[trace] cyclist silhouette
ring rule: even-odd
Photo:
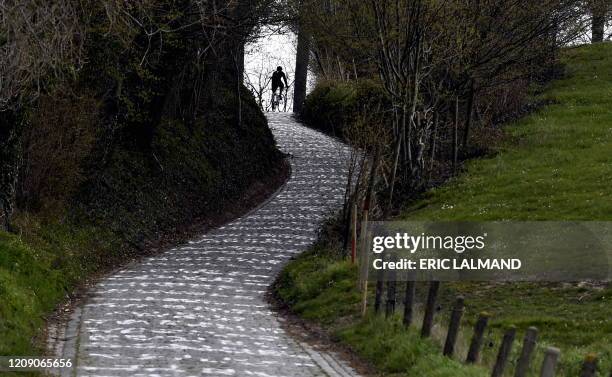
[[[281,66],[278,66],[276,71],[273,73],[272,78],[272,88],[273,96],[276,92],[276,90],[280,88],[280,93],[282,94],[285,86],[288,86],[286,77]],[[283,82],[284,80],[284,84],[283,86]]]

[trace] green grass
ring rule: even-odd
[[[426,194],[424,198],[407,209],[402,217],[408,219],[485,221],[494,220],[612,220],[612,152],[612,44],[603,44],[569,50],[564,53],[564,61],[567,65],[567,78],[553,82],[544,94],[545,98],[556,102],[506,128],[509,140],[494,158],[480,159],[469,162],[464,172],[451,182]]]
[[[319,245],[290,264],[283,273],[275,291],[298,314],[323,325],[341,342],[348,345],[385,375],[420,376],[478,376],[490,373],[486,369],[470,367],[440,356],[445,324],[454,298],[461,293],[466,298],[466,311],[458,345],[458,355],[464,355],[478,312],[486,311],[492,314],[481,364],[489,368],[494,361],[501,336],[506,328],[515,324],[518,332],[511,359],[516,360],[524,330],[530,326],[537,326],[541,335],[531,375],[536,377],[545,346],[556,346],[562,350],[558,376],[578,376],[582,359],[589,352],[599,356],[599,374],[607,376],[612,370],[612,287],[608,284],[585,285],[522,283],[475,283],[459,282],[442,284],[439,302],[441,311],[437,314],[438,334],[430,340],[422,341],[415,334],[414,329],[404,329],[395,318],[387,322],[370,314],[364,321],[358,317],[359,297],[355,290],[356,270],[324,246]],[[563,59],[567,67],[566,77],[549,85],[542,96],[551,104],[505,128],[507,138],[493,157],[467,162],[464,172],[447,184],[429,192],[403,212],[399,218],[409,220],[466,220],[470,221],[509,220],[612,220],[612,61],[612,43],[565,50]],[[424,301],[428,288],[424,284],[416,287],[420,302]],[[512,362],[505,375],[513,375]]]
[[[324,245],[319,244],[293,261],[283,270],[276,284],[275,291],[279,298],[301,317],[323,325],[338,340],[351,348],[386,376],[412,376],[445,377],[488,376],[486,369],[474,366],[464,366],[459,362],[443,356],[434,341],[422,340],[413,328],[405,329],[397,316],[390,322],[369,314],[364,320],[355,314],[359,311],[360,296],[355,287],[357,276],[357,269],[349,263],[331,255]]]
[[[489,376],[488,371],[481,367],[463,365],[457,361],[441,355],[438,344],[429,340],[422,340],[418,331],[412,327],[407,329],[402,325],[400,317],[395,316],[390,320],[386,320],[381,317],[370,316],[354,325],[346,328],[338,332],[338,337],[351,346],[366,359],[372,361],[383,373],[390,374],[416,376],[438,377]]]
[[[51,270],[49,261],[41,261],[33,250],[20,241],[17,237],[0,232],[0,331],[3,335],[0,339],[0,355],[26,355],[32,352],[32,337],[36,334],[36,330],[43,324],[42,315],[51,309],[56,300],[63,295],[64,279],[59,273]]]
[[[517,327],[518,333],[506,375],[511,376],[520,351],[519,343],[527,327],[536,326],[539,330],[539,342],[530,376],[536,376],[546,346],[561,347],[562,355],[558,369],[558,376],[578,376],[583,357],[590,353],[598,354],[600,373],[612,369],[612,323],[609,318],[611,310],[612,288],[600,289],[552,284],[523,283],[519,284],[473,283],[442,283],[438,304],[440,309],[436,316],[436,326],[431,340],[421,340],[415,327],[404,329],[397,315],[390,321],[374,316],[370,309],[365,320],[359,317],[360,295],[356,289],[357,268],[335,254],[324,244],[320,243],[293,261],[284,269],[277,282],[275,291],[279,298],[301,317],[319,324],[328,330],[336,340],[348,346],[385,375],[410,376],[486,376],[494,362],[503,332],[512,325]],[[466,309],[455,358],[449,359],[441,355],[446,326],[453,301],[458,294],[465,295]],[[473,326],[479,313],[485,311],[492,315],[479,367],[468,367],[458,361],[464,360]],[[417,286],[418,302],[424,303],[428,285],[420,282]],[[398,298],[404,297],[403,284],[398,284]],[[368,294],[368,302],[372,304],[374,293],[371,285]],[[417,314],[416,326],[420,325],[421,314]],[[401,313],[403,309],[400,303],[396,313]]]
[[[20,218],[17,222],[19,227],[27,230],[21,236],[0,232],[0,356],[28,356],[44,354],[44,341],[41,337],[46,318],[74,287],[97,269],[110,263],[121,249],[118,239],[110,233],[94,227],[78,227],[73,224],[51,223],[41,224],[31,219]],[[25,375],[37,375],[35,372]]]

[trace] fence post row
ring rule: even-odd
[[[457,295],[451,314],[443,351],[444,356],[453,357],[456,343],[461,326],[461,320],[465,310],[465,298]],[[537,343],[538,329],[532,326],[526,330],[520,355],[514,373],[514,377],[527,377],[532,359]],[[478,362],[484,338],[484,335],[490,316],[487,312],[481,312],[478,317],[465,361],[469,364]],[[491,377],[502,377],[506,366],[508,362],[517,330],[515,326],[511,326],[504,334],[491,375]],[[431,281],[430,283],[421,332],[421,337],[426,338],[430,336],[433,327],[437,298],[440,286],[440,281]],[[404,305],[403,325],[407,327],[412,324],[414,313],[413,309],[416,295],[416,283],[409,274],[406,286]],[[540,372],[540,377],[554,377],[560,354],[560,349],[553,347],[548,347],[545,352]],[[385,309],[386,318],[391,316],[395,313],[397,288],[396,272],[391,269],[387,285],[387,291]],[[588,354],[583,361],[581,370],[580,377],[596,377],[597,371],[597,354]],[[382,306],[384,286],[384,271],[380,269],[377,276],[375,303],[375,314],[379,313]],[[367,288],[367,276],[364,288],[363,314],[365,313]],[[612,370],[608,376],[612,377]]]

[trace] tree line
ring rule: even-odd
[[[456,169],[457,161],[469,154],[475,123],[492,123],[508,113],[528,91],[530,82],[544,80],[556,74],[559,48],[590,32],[594,42],[605,40],[610,10],[610,0],[545,0],[532,4],[517,0],[392,0],[373,1],[337,0],[169,0],[107,1],[77,0],[1,0],[0,11],[0,205],[6,229],[14,207],[34,208],[47,196],[66,196],[84,178],[79,176],[84,164],[99,170],[117,148],[127,147],[149,153],[148,159],[155,164],[151,146],[156,129],[164,116],[190,123],[222,101],[234,101],[237,123],[242,123],[244,45],[259,36],[263,25],[287,25],[298,34],[294,87],[294,110],[299,113],[305,98],[307,70],[311,70],[320,81],[346,81],[372,79],[380,83],[386,95],[385,103],[371,104],[361,123],[380,124],[359,141],[371,157],[377,155],[388,209],[396,198],[422,189],[445,158]],[[70,178],[56,193],[45,193],[51,174],[45,165],[56,162]],[[49,158],[59,153],[55,145],[68,142],[77,153]],[[228,90],[233,93],[229,99],[218,94]]]
[[[162,119],[173,119],[189,126],[200,116],[210,114],[222,103],[232,102],[237,124],[242,123],[244,93],[243,89],[244,45],[257,36],[262,26],[291,18],[290,8],[282,7],[274,0],[235,1],[229,0],[142,0],[132,1],[108,0],[1,0],[0,5],[0,211],[5,229],[10,229],[10,219],[15,207],[26,210],[36,210],[48,202],[68,199],[86,179],[93,180],[118,150],[139,151],[151,164],[158,164],[152,145]]]
[[[368,166],[375,164],[377,185],[380,189],[384,214],[392,211],[396,202],[414,195],[432,184],[432,178],[455,173],[461,160],[478,153],[473,144],[476,123],[494,130],[495,124],[524,111],[525,99],[535,85],[560,75],[559,54],[561,48],[579,43],[590,35],[594,43],[606,40],[605,30],[612,7],[612,1],[546,0],[535,2],[516,0],[310,0],[302,2],[301,32],[310,36],[312,55],[312,69],[320,82],[356,82],[368,80],[378,83],[384,93],[384,100],[363,104],[345,135],[370,158],[355,161],[361,174],[352,179],[368,181]],[[354,189],[347,193],[347,210],[364,192],[369,183],[353,184]]]

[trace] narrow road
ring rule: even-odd
[[[75,314],[68,327],[67,338],[72,339],[64,348],[63,354],[74,357],[76,366],[68,375],[89,376],[251,376],[270,377],[335,376],[353,376],[354,372],[330,355],[320,353],[290,337],[265,301],[264,294],[285,262],[312,244],[323,219],[341,206],[346,168],[347,147],[322,134],[299,125],[287,114],[269,114],[269,121],[280,149],[291,155],[292,175],[284,187],[272,198],[257,209],[237,220],[185,244],[126,268],[104,279],[94,287],[88,300]]]

